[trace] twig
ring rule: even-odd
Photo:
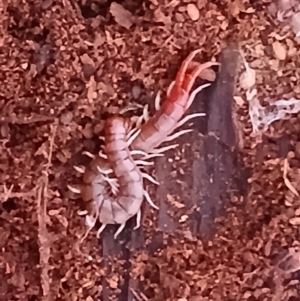
[[[37,115],[30,118],[20,117],[0,117],[0,122],[4,122],[14,124],[28,124],[40,122],[51,121],[53,122],[56,119],[53,117],[45,116],[41,115]]]
[[[12,192],[14,185],[12,185],[8,188],[7,189],[6,184],[3,184],[3,193],[0,193],[0,197],[1,203],[7,202],[6,201],[10,198],[21,198],[25,197],[32,196],[35,194],[36,190],[36,188],[34,188],[31,190],[27,192]]]
[[[143,294],[141,294],[141,297],[138,295],[136,291],[132,288],[130,288],[131,292],[138,301],[148,301],[149,299]]]
[[[284,182],[287,187],[294,195],[299,196],[299,194],[296,189],[295,189],[290,181],[287,177],[288,169],[289,171],[289,166],[288,159],[286,158],[284,159],[283,172],[283,176]]]
[[[40,183],[37,195],[37,202],[38,228],[38,233],[40,258],[41,274],[41,284],[43,292],[44,300],[47,301],[51,299],[50,294],[50,286],[51,280],[48,273],[49,269],[49,265],[50,251],[51,242],[47,228],[47,211],[48,189],[48,185],[49,181],[48,177],[48,173],[51,165],[53,149],[55,134],[56,136],[57,124],[55,126],[51,125],[52,132],[52,136],[50,139],[50,143],[48,157],[47,159],[48,161],[43,172],[43,174],[40,179]]]

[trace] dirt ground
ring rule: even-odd
[[[167,182],[159,188],[149,185],[151,193],[164,209],[158,213],[146,207],[142,229],[137,232],[126,229],[119,242],[111,242],[111,228],[98,240],[93,229],[83,243],[78,243],[86,230],[83,218],[76,213],[83,206],[81,198],[67,189],[67,185],[79,185],[82,176],[74,170],[73,165],[87,165],[90,160],[82,152],[98,153],[101,141],[97,138],[102,132],[105,118],[131,103],[152,104],[158,90],[166,91],[182,61],[192,50],[201,47],[202,51],[196,60],[222,60],[222,51],[232,44],[231,54],[241,49],[256,74],[256,89],[262,106],[279,99],[300,98],[300,46],[294,34],[276,15],[277,9],[283,9],[276,1],[262,0],[197,0],[102,1],[8,0],[0,3],[0,78],[2,84],[0,88],[0,201],[0,299],[5,301],[68,300],[207,301],[212,300],[297,301],[300,295],[300,276],[299,235],[300,213],[299,191],[300,159],[299,114],[292,114],[289,118],[272,123],[262,135],[254,136],[246,96],[247,86],[241,80],[243,65],[240,58],[235,69],[227,63],[239,59],[234,55],[224,58],[217,84],[199,98],[210,114],[203,133],[199,122],[194,125],[195,134],[179,141],[182,147],[157,163],[155,169],[158,179]],[[220,200],[227,199],[226,214],[211,217],[216,188],[208,175],[212,175],[226,194]],[[198,149],[206,149],[205,161],[180,161],[184,142],[193,147],[186,146],[187,157]],[[174,182],[189,186],[185,173],[196,190],[186,196],[178,185],[180,198],[175,197]],[[226,172],[214,174],[214,161],[217,156],[229,158],[222,166]],[[189,200],[200,206],[200,213],[180,206]],[[233,117],[226,123],[218,123],[214,114],[226,114]],[[203,205],[196,203],[205,188],[208,201]],[[178,223],[179,217],[192,216],[192,226],[188,223]],[[218,135],[224,147],[210,139],[219,131],[226,136]],[[209,239],[201,234],[216,227]],[[235,181],[237,187],[229,186],[229,178]],[[205,217],[201,208],[208,208],[209,214]],[[200,146],[193,143],[200,134]],[[166,169],[173,179],[166,180]],[[176,163],[167,165],[170,158]]]

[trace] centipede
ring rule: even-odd
[[[87,168],[74,168],[83,173],[83,185],[78,189],[68,186],[73,192],[80,193],[84,202],[89,204],[88,210],[84,211],[86,215],[86,224],[91,227],[95,225],[97,220],[102,224],[97,233],[98,238],[108,224],[119,224],[118,228],[114,235],[115,240],[123,230],[128,220],[136,215],[136,225],[134,229],[139,228],[141,223],[141,206],[145,198],[148,203],[155,209],[159,209],[151,199],[144,186],[144,178],[155,184],[160,185],[154,178],[142,170],[143,166],[151,165],[155,162],[149,160],[159,156],[171,149],[176,148],[179,144],[174,144],[159,148],[162,143],[171,141],[193,130],[191,129],[181,130],[173,134],[181,126],[193,118],[205,116],[205,113],[195,113],[182,117],[192,104],[197,94],[205,88],[209,87],[211,83],[201,85],[192,91],[195,82],[198,77],[211,82],[215,81],[216,73],[210,68],[220,64],[216,62],[207,62],[203,64],[194,61],[194,57],[199,53],[200,48],[190,53],[182,63],[174,81],[168,87],[165,99],[161,105],[161,94],[160,90],[154,100],[155,112],[153,116],[149,117],[148,106],[144,107],[143,114],[132,119],[119,116],[110,117],[106,120],[104,128],[104,145],[97,155],[86,153],[93,159]]]

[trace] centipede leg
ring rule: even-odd
[[[80,194],[81,193],[80,189],[74,187],[70,185],[67,185],[67,188],[72,192],[76,194]]]
[[[97,164],[97,169],[101,174],[108,175],[112,173],[114,171],[111,169],[103,169],[98,165]]]
[[[163,154],[159,153],[153,153],[151,154],[146,154],[143,158],[142,156],[141,160],[146,160],[157,157],[160,157],[165,156]]]
[[[118,183],[116,178],[111,178],[104,176],[102,176],[103,180],[105,180],[110,186],[112,190],[112,192],[115,196],[118,193],[119,189]]]
[[[152,150],[151,153],[154,154],[163,153],[171,149],[173,149],[179,146],[179,144],[173,144],[175,145],[171,145],[157,149]]]
[[[148,174],[146,173],[142,173],[143,178],[145,178],[154,184],[159,185],[161,184],[158,182],[152,177]]]
[[[187,130],[182,130],[172,135],[167,137],[165,140],[165,142],[173,140],[181,136],[182,135],[190,132],[194,130],[191,129],[185,129]]]
[[[186,106],[186,108],[189,108],[193,102],[195,97],[196,97],[197,94],[205,88],[210,86],[211,84],[209,83],[207,84],[205,84],[198,87],[191,93],[187,103]]]
[[[100,235],[103,231],[107,225],[108,224],[102,224],[100,228],[98,230],[96,236],[98,238],[100,238]]]
[[[154,204],[149,195],[147,191],[145,189],[144,191],[144,195],[147,201],[150,205],[152,207],[157,210],[159,210],[159,208]]]
[[[116,239],[118,235],[122,232],[125,227],[126,223],[122,223],[124,224],[121,224],[119,228],[117,230],[114,235],[114,239]]]
[[[73,166],[74,169],[80,173],[84,174],[85,172],[85,167],[83,166]]]
[[[126,136],[126,140],[130,139],[133,134],[140,129],[137,128],[133,128],[133,130],[132,128]]]
[[[136,227],[135,225],[134,230],[138,230],[136,229],[140,228],[141,224],[141,211],[140,209],[137,213],[136,218]]]
[[[148,109],[148,105],[147,103],[144,107],[143,112],[144,113],[140,116],[136,118],[135,123],[136,127],[139,128],[141,126],[143,121],[147,122],[150,118]]]
[[[107,155],[105,154],[101,151],[100,150],[98,154],[99,156],[100,157],[104,159],[107,159]]]
[[[202,117],[207,115],[204,113],[196,113],[188,115],[185,117],[180,121],[179,121],[174,129],[174,130],[180,127],[185,123],[191,119],[198,117]]]
[[[132,150],[130,151],[131,155],[141,155],[145,156],[148,154],[146,152],[139,150]]]
[[[159,111],[161,107],[160,103],[161,99],[161,91],[159,90],[155,98],[155,107],[156,111]],[[169,91],[171,84],[168,89],[168,91]],[[174,86],[175,81],[173,84]]]
[[[150,118],[148,109],[148,105],[145,105],[143,111],[143,115],[142,115],[144,120],[147,122]]]
[[[138,165],[149,166],[154,164],[154,162],[149,162],[142,160],[136,160],[134,161],[136,165]]]
[[[167,96],[169,96],[170,92],[173,87],[175,83],[175,81],[172,81],[169,86],[167,90]]]
[[[135,132],[137,133],[135,133],[127,140],[127,144],[130,145],[131,145],[131,144],[134,140],[139,134],[141,130],[142,129],[139,129]]]
[[[95,158],[95,155],[90,153],[91,152],[85,151],[83,152],[82,153],[82,154],[87,156],[93,159]]]

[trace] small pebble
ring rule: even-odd
[[[64,113],[63,113],[60,118],[60,121],[65,125],[71,124],[69,123],[71,122],[73,117],[73,113],[69,111]]]
[[[199,19],[200,15],[199,11],[195,4],[188,4],[187,7],[187,12],[189,16],[192,19],[190,20],[197,21]]]
[[[139,97],[141,93],[141,89],[140,86],[136,85],[135,84],[132,88],[132,95],[134,99],[140,98]]]
[[[285,60],[286,58],[286,56],[287,52],[285,48],[279,41],[275,41],[272,45],[275,56],[280,60]]]

